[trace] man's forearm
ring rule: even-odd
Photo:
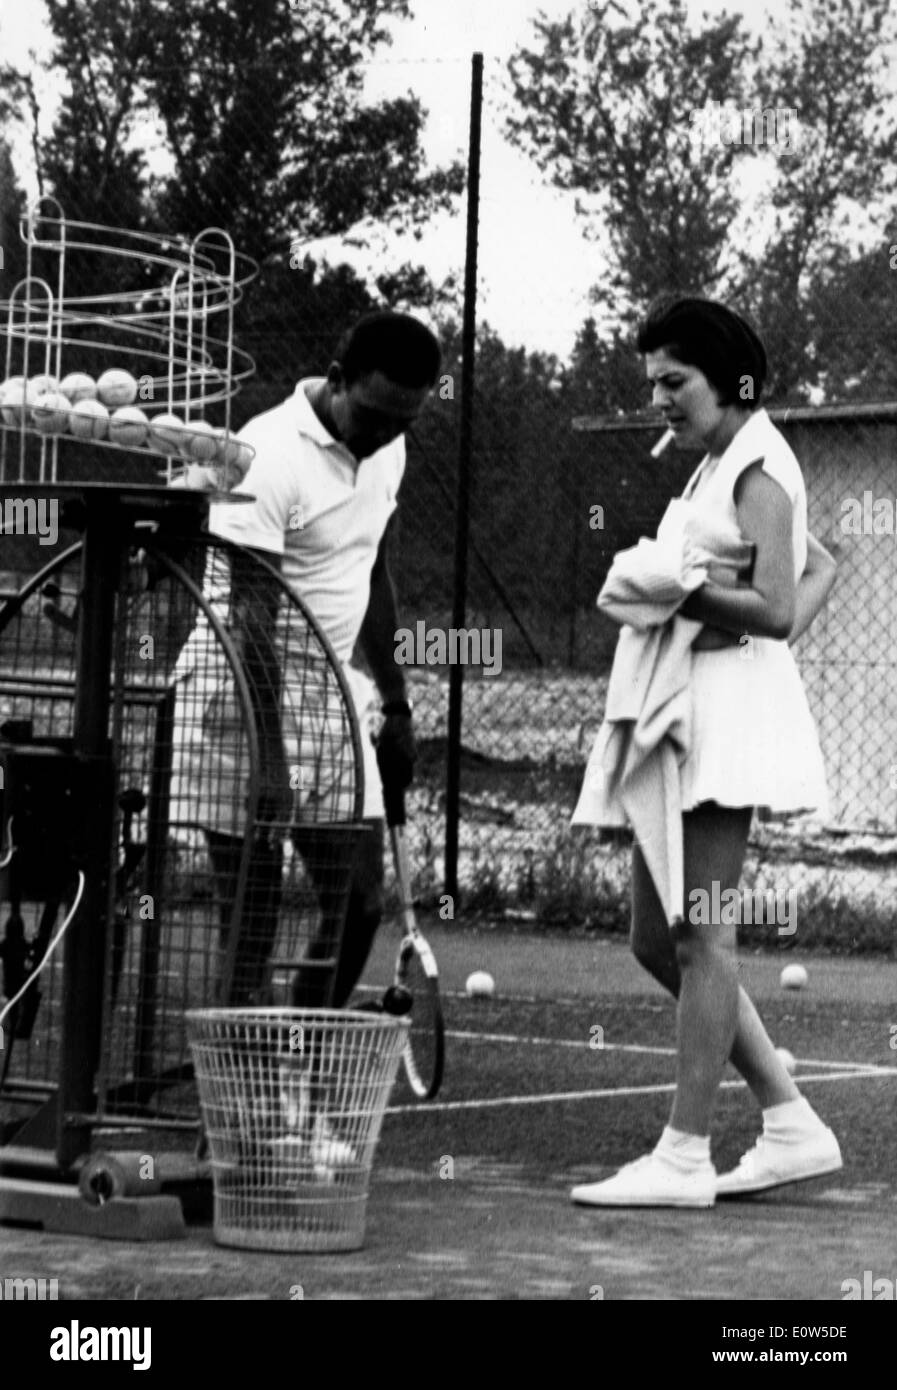
[[[359,636],[359,644],[384,702],[406,699],[406,685],[403,670],[395,661],[396,645],[395,634],[399,624],[396,598],[393,583],[387,566],[383,564],[376,567],[372,576],[369,605]]]

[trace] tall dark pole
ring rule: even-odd
[[[482,99],[483,55],[475,52],[472,56],[467,205],[467,226],[463,322],[458,483],[456,518],[454,596],[452,624],[457,630],[466,626],[466,616],[470,478],[473,434],[474,382],[479,198]],[[445,892],[455,898],[457,894],[463,665],[457,663],[450,667],[446,804]]]

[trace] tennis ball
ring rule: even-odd
[[[83,372],[73,372],[64,377],[59,386],[59,389],[73,405],[84,399],[97,399],[97,384],[91,376]]]
[[[109,369],[100,376],[97,382],[97,393],[101,402],[111,408],[131,405],[136,400],[138,391],[137,381],[132,374],[122,369]]]
[[[218,444],[217,464],[220,470],[222,490],[230,490],[243,480],[247,472],[254,453],[249,445],[229,434],[222,427],[214,431]]]
[[[24,378],[21,376],[13,376],[0,383],[0,403],[4,397],[8,393],[12,394],[20,391],[24,384]]]
[[[33,391],[35,396],[46,393],[59,390],[59,384],[58,378],[50,374],[37,374],[29,379],[29,386]]]
[[[796,1061],[792,1053],[787,1048],[777,1047],[776,1052],[780,1060],[789,1074],[794,1074],[796,1070]]]
[[[185,438],[185,423],[177,414],[166,412],[150,418],[149,425],[149,441],[154,448],[169,456],[180,454]]]
[[[109,421],[109,410],[98,400],[86,398],[74,404],[69,413],[69,427],[73,435],[82,439],[102,439],[106,437]]]
[[[488,997],[494,993],[495,985],[494,979],[488,972],[480,970],[471,973],[466,982],[466,993],[472,997]]]
[[[210,423],[200,420],[187,422],[185,426],[185,436],[181,451],[186,456],[200,462],[210,462],[215,459],[218,452],[219,442]]]
[[[0,410],[5,424],[12,426],[22,423],[23,415],[22,406],[31,407],[39,394],[22,376],[8,378],[0,388]]]
[[[41,393],[34,402],[31,411],[32,421],[39,432],[50,434],[58,434],[67,430],[71,404],[69,400],[61,391],[54,390]]]
[[[187,462],[180,473],[173,478],[168,485],[172,488],[180,488],[197,491],[219,491],[218,480],[212,467],[202,465],[196,462]]]
[[[780,978],[780,983],[783,988],[795,990],[801,989],[806,986],[808,979],[807,970],[800,964],[789,964],[783,968]]]
[[[128,405],[114,410],[109,421],[109,438],[111,442],[131,448],[139,446],[145,442],[149,423],[143,411],[136,406]]]

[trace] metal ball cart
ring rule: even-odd
[[[195,1145],[200,1123],[184,1015],[197,1008],[280,1002],[300,967],[326,1007],[340,944],[349,867],[363,831],[359,731],[342,669],[312,616],[271,567],[206,530],[211,508],[246,504],[227,489],[249,462],[231,435],[231,401],[255,367],[234,345],[234,310],[255,267],[213,228],[190,240],[75,223],[44,198],[23,219],[28,274],[0,306],[0,352],[6,385],[0,397],[0,505],[4,534],[38,560],[54,527],[66,540],[23,586],[4,590],[0,610],[0,898],[8,915],[0,931],[0,1220],[135,1239],[182,1232],[184,1183],[208,1180]],[[109,369],[125,370],[138,385],[137,411],[147,417],[127,441],[70,432],[76,405],[61,389],[76,371],[96,382]]]

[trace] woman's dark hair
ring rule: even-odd
[[[736,404],[752,410],[758,407],[767,375],[767,357],[760,338],[746,319],[721,303],[697,296],[666,294],[653,301],[638,328],[637,347],[641,354],[665,349],[680,361],[698,368],[719,393],[721,406]]]
[[[380,371],[390,380],[402,386],[417,388],[433,386],[439,374],[441,363],[441,350],[437,339],[423,323],[409,315],[393,311],[375,311],[360,318],[341,340],[335,354],[348,385],[373,372]]]

